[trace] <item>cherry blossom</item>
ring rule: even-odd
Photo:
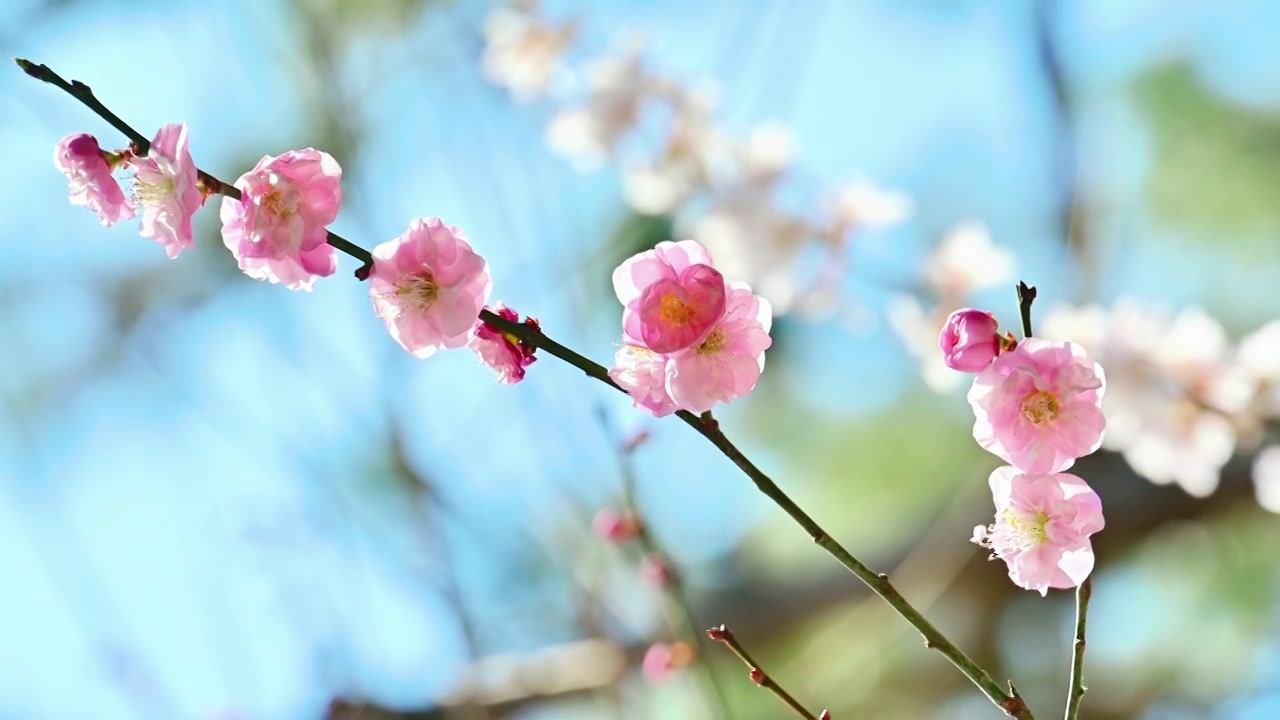
[[[476,354],[481,362],[487,365],[497,373],[499,382],[505,384],[515,384],[525,377],[525,368],[536,361],[535,347],[480,320],[468,345]],[[503,318],[513,322],[518,322],[519,316],[515,311],[500,303],[490,310]],[[528,317],[524,323],[535,329],[539,329],[538,320]]]
[[[615,355],[614,367],[609,370],[609,377],[630,395],[634,406],[648,411],[656,417],[668,416],[679,409],[666,389],[668,356],[656,353],[642,346],[629,343],[625,340],[618,348]]]
[[[202,205],[205,197],[198,183],[198,171],[188,149],[188,132],[185,124],[171,123],[161,127],[152,141],[145,157],[135,158],[130,162],[135,171],[133,186],[134,201],[142,208],[141,235],[162,244],[170,258],[175,258],[185,249],[193,247],[192,216]]]
[[[687,348],[705,339],[714,325],[724,314],[727,300],[724,277],[712,265],[711,257],[702,246],[694,241],[660,242],[655,249],[638,254],[624,261],[613,273],[613,284],[619,301],[624,305],[623,332],[632,341],[658,353],[668,353]]]
[[[772,321],[772,312],[768,301],[753,293],[744,283],[733,283],[730,288],[728,307],[723,318],[701,343],[672,355],[666,367],[666,389],[676,406],[694,413],[702,413],[721,403],[726,403],[753,391],[764,367],[765,352],[772,342],[769,333]]]
[[[252,170],[242,175],[234,184],[241,192],[241,198],[224,197],[220,210],[224,243],[236,258],[241,270],[253,278],[281,284],[291,289],[310,291],[319,277],[333,275],[337,266],[335,249],[327,243],[327,227],[336,217],[342,201],[341,168],[329,154],[310,148],[261,158]]]
[[[1049,588],[1069,588],[1077,586],[1092,572],[1095,560],[1090,537],[1104,528],[1101,499],[1079,476],[1067,473],[1049,474],[1026,473],[1012,466],[1002,466],[991,473],[989,480],[996,511],[994,524],[975,528],[973,542],[992,550],[993,556],[1007,562],[1010,577],[1017,586],[1046,595]]]
[[[415,219],[407,231],[393,240],[378,245],[373,251],[373,267],[369,277],[371,298],[376,312],[382,318],[393,338],[406,350],[419,358],[428,358],[440,349],[463,347],[472,336],[478,316],[491,291],[491,282],[486,261],[472,250],[460,230],[435,218]]]
[[[1013,349],[1002,354],[974,379],[967,398],[975,413],[974,437],[982,447],[1029,473],[1058,473],[1070,467],[1076,459],[1094,452],[1101,444],[1106,423],[1100,406],[1104,390],[1103,368],[1088,357],[1082,347],[1073,343],[1057,343],[1035,338],[1025,338]]]
[[[135,214],[133,203],[126,197],[119,183],[112,175],[113,163],[121,161],[120,156],[109,156],[101,150],[95,136],[85,133],[76,133],[65,136],[55,145],[54,164],[69,179],[70,204],[86,207],[97,214],[102,224],[109,227],[119,220],[132,218]]]

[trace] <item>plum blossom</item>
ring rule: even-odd
[[[74,133],[64,137],[55,145],[54,164],[69,179],[70,204],[86,207],[97,214],[102,224],[109,227],[119,220],[132,218],[135,214],[133,203],[126,197],[119,183],[112,175],[112,164],[119,160],[119,156],[109,156],[101,150],[95,136],[85,133]]]
[[[560,68],[561,60],[576,32],[574,23],[556,24],[540,16],[531,8],[509,6],[495,9],[484,18],[482,29],[486,44],[481,60],[481,71],[488,80],[509,90],[518,101],[527,102],[543,94]]]
[[[687,348],[705,339],[725,312],[727,298],[724,278],[712,265],[711,257],[701,245],[691,240],[659,243],[655,249],[638,254],[624,261],[613,273],[613,284],[619,301],[624,305],[623,330],[627,338],[655,352],[668,353]]]
[[[1082,347],[1073,343],[1057,343],[1035,338],[1025,338],[1014,348],[1002,354],[974,379],[967,398],[975,413],[974,437],[982,447],[1028,473],[1048,474],[1066,470],[1078,458],[1094,452],[1102,443],[1106,423],[1100,406],[1104,391],[1104,378],[1101,366],[1089,359]]]
[[[945,364],[951,369],[975,374],[987,368],[1003,348],[997,322],[992,314],[984,311],[967,308],[952,313],[948,318],[939,336],[938,342]]]
[[[978,290],[997,285],[1012,276],[1016,268],[1015,260],[1009,251],[994,244],[986,226],[977,221],[967,221],[957,225],[947,232],[927,261],[923,275],[924,284],[942,297],[962,300]]]
[[[428,358],[441,348],[457,348],[466,344],[472,335],[478,315],[487,301],[492,286],[486,261],[472,250],[460,230],[435,218],[415,219],[407,231],[395,239],[378,245],[373,251],[373,266],[369,276],[370,296],[377,314],[382,318],[393,338],[407,351],[419,358]]]
[[[586,69],[589,94],[581,105],[562,108],[554,115],[546,130],[547,143],[554,151],[570,159],[580,171],[594,170],[614,153],[623,136],[633,129],[638,122],[642,106],[654,90],[654,79],[643,66],[639,53],[634,49],[625,55],[605,57],[592,62]]]
[[[1069,588],[1077,586],[1092,572],[1095,560],[1090,537],[1104,528],[1101,499],[1080,477],[1069,473],[1047,474],[1026,473],[1012,466],[1003,466],[993,471],[989,478],[995,506],[995,521],[992,525],[976,527],[972,541],[992,550],[992,557],[1006,561],[1010,577],[1017,586],[1046,595],[1049,588]]]
[[[341,167],[329,154],[310,148],[261,158],[254,168],[240,177],[234,184],[242,192],[239,199],[227,197],[222,200],[220,212],[223,241],[238,261],[240,269],[253,278],[281,284],[291,289],[311,291],[317,278],[332,275],[336,270],[336,251],[327,241],[326,226],[334,221],[342,201]]]
[[[635,537],[639,533],[641,526],[640,520],[635,514],[628,511],[621,511],[611,508],[603,508],[597,512],[592,521],[592,530],[597,537],[613,543],[621,543]]]
[[[1193,496],[1207,496],[1216,489],[1222,468],[1238,447],[1260,442],[1262,425],[1267,421],[1268,366],[1280,368],[1266,347],[1280,348],[1280,335],[1270,344],[1263,329],[1245,338],[1234,352],[1224,329],[1202,309],[1188,308],[1174,314],[1126,298],[1111,306],[1056,307],[1046,312],[1040,325],[1044,337],[1075,339],[1087,348],[1091,356],[1106,367],[1108,388],[1102,406],[1108,421],[1103,447],[1122,454],[1136,473],[1158,484],[1176,483]]]
[[[672,643],[656,643],[647,650],[642,663],[642,673],[646,680],[653,683],[662,682],[670,678],[674,670],[678,669],[687,665],[693,660],[693,649],[686,643],[680,642]]]
[[[652,586],[660,589],[668,586],[672,578],[672,570],[664,558],[656,553],[648,553],[641,559],[640,570],[641,577]]]
[[[765,352],[772,342],[769,332],[772,320],[772,312],[768,301],[753,293],[744,283],[734,283],[730,285],[728,307],[723,318],[699,344],[671,355],[666,367],[666,389],[675,404],[681,408],[696,413],[706,412],[718,403],[726,403],[753,391],[764,367]]]
[[[630,395],[635,407],[647,410],[656,417],[668,416],[679,409],[666,389],[666,371],[668,357],[639,345],[627,343],[624,336],[624,341],[617,349],[613,368],[609,370],[609,377]]]
[[[202,206],[205,196],[198,182],[198,171],[188,149],[188,132],[185,124],[170,123],[160,128],[150,145],[146,157],[135,158],[130,162],[135,171],[133,186],[134,201],[142,208],[141,235],[162,244],[170,258],[175,258],[185,249],[193,247],[192,216]]]
[[[1272,513],[1280,514],[1280,445],[1269,445],[1261,450],[1254,459],[1252,470],[1252,474],[1257,501],[1262,508]]]
[[[479,319],[468,345],[476,354],[481,362],[487,365],[497,373],[499,382],[505,384],[515,384],[525,377],[525,369],[536,360],[535,347],[512,335],[506,333]],[[502,318],[513,322],[519,322],[519,314],[500,303],[490,310]],[[541,328],[538,322],[535,318],[527,318],[525,324],[535,329]]]

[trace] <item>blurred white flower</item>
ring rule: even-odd
[[[724,198],[692,224],[692,237],[704,244],[725,276],[748,283],[772,305],[775,316],[782,316],[791,310],[802,290],[797,274],[799,270],[796,266],[799,253],[813,234],[813,229],[806,219],[780,210],[767,196],[745,193]]]
[[[705,190],[709,184],[716,156],[723,142],[719,132],[713,122],[710,104],[699,98],[680,95],[673,101],[670,121],[662,151],[653,159],[623,162],[621,172],[624,194],[633,209],[642,214],[674,214],[694,193]]]
[[[1259,420],[1271,420],[1280,419],[1280,321],[1272,321],[1242,339],[1239,344],[1236,357],[1239,367],[1251,377],[1258,386],[1258,396],[1255,403],[1255,410]]]
[[[518,101],[527,102],[542,96],[561,65],[561,60],[575,34],[576,28],[573,23],[556,24],[537,15],[532,8],[502,7],[489,12],[482,24],[482,31],[486,44],[481,60],[482,74],[492,83],[507,88]]]
[[[634,50],[624,56],[609,56],[594,61],[587,68],[588,93],[581,105],[559,109],[547,128],[547,141],[554,151],[567,157],[582,171],[596,169],[614,153],[622,137],[635,127],[643,104],[650,94],[652,78],[644,70],[639,53]]]
[[[923,379],[927,386],[936,392],[947,393],[958,389],[970,376],[947,367],[938,345],[938,336],[947,315],[940,304],[932,313],[927,313],[915,295],[901,293],[890,297],[887,303],[886,312],[889,325],[902,341],[906,351],[920,362]]]
[[[1016,268],[1014,257],[1009,251],[994,244],[985,225],[979,222],[970,221],[957,225],[947,233],[926,263],[923,275],[924,283],[943,297],[962,300],[978,290],[1011,280]]]
[[[1199,308],[1187,308],[1173,317],[1124,298],[1108,310],[1095,306],[1079,308],[1056,307],[1045,313],[1039,324],[1041,335],[1055,340],[1069,340],[1081,344],[1106,371],[1107,389],[1102,406],[1109,425],[1103,447],[1121,453],[1137,473],[1158,484],[1177,483],[1191,495],[1206,496],[1217,488],[1221,470],[1240,442],[1241,414],[1251,405],[1258,385],[1236,363],[1227,334],[1218,321]]]
[[[913,211],[913,203],[910,197],[903,193],[878,186],[865,178],[858,178],[838,189],[827,204],[827,212],[839,236],[851,229],[864,228],[883,228],[900,224],[908,219]]]
[[[1255,458],[1253,464],[1252,475],[1255,486],[1255,495],[1260,506],[1271,513],[1280,513],[1280,446],[1270,445],[1261,450]]]
[[[738,166],[742,183],[768,185],[774,182],[790,168],[795,152],[795,138],[789,127],[775,121],[756,126],[738,150]]]

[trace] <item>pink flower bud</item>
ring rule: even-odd
[[[974,309],[962,309],[951,313],[943,327],[939,337],[939,347],[943,354],[945,364],[954,370],[977,374],[987,368],[999,353],[1001,346],[997,322],[991,313]]]
[[[657,643],[648,648],[642,663],[642,674],[650,682],[658,683],[668,679],[674,670],[687,666],[693,661],[694,651],[687,643],[681,642],[667,643]]]
[[[829,710],[824,709],[819,716],[819,720],[831,720],[832,716]]]
[[[651,553],[642,558],[641,565],[641,574],[644,579],[655,587],[664,588],[670,583],[672,574],[670,568],[663,558],[659,555]]]
[[[632,513],[619,511],[611,508],[603,508],[593,517],[592,528],[596,536],[613,543],[620,543],[631,539],[637,534],[640,528],[640,522]]]

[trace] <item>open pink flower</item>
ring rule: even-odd
[[[371,298],[376,312],[386,324],[393,338],[404,348],[418,358],[427,358],[442,348],[459,348],[467,343],[491,291],[491,281],[485,260],[473,251],[459,230],[435,218],[415,219],[407,231],[395,239],[379,245],[373,250],[373,267],[369,277]]]
[[[1006,561],[1012,581],[1022,588],[1047,594],[1048,588],[1070,588],[1079,585],[1092,571],[1095,560],[1090,537],[1104,528],[1101,499],[1080,477],[1069,473],[1047,474],[1026,474],[1011,466],[1003,466],[994,470],[989,479],[996,511],[993,525],[975,528],[973,542],[992,550],[994,557]]]
[[[655,249],[638,254],[625,261],[614,271],[613,280],[616,294],[624,306],[623,329],[630,340],[659,353],[675,352],[702,341],[725,312],[727,291],[723,276],[715,269],[705,248],[694,240],[659,243]]]
[[[666,355],[654,352],[642,346],[627,343],[625,336],[615,355],[615,367],[609,370],[609,377],[630,395],[635,407],[645,409],[657,417],[664,417],[679,409],[666,390],[666,370],[668,359]]]
[[[77,133],[65,136],[55,145],[54,164],[69,180],[70,202],[74,205],[87,207],[98,215],[102,224],[109,227],[119,220],[135,217],[134,205],[125,195],[119,183],[112,175],[112,167],[94,136],[86,133]]]
[[[492,368],[498,375],[499,382],[505,384],[513,384],[525,378],[525,369],[536,360],[535,347],[480,320],[478,320],[474,334],[468,344],[482,362]],[[492,311],[499,316],[512,322],[518,322],[519,314],[499,303]],[[539,330],[539,322],[533,318],[527,318],[525,324]]]
[[[185,124],[171,123],[161,127],[152,141],[146,157],[134,159],[131,163],[135,170],[133,188],[134,200],[142,207],[141,235],[162,244],[170,258],[175,258],[185,249],[193,247],[192,216],[204,203],[204,196],[199,186],[197,169],[189,152],[187,128]]]
[[[938,342],[945,364],[951,369],[975,374],[987,368],[1000,352],[1001,344],[997,322],[991,313],[974,309],[963,309],[950,313],[940,333]]]
[[[974,437],[982,447],[1028,473],[1055,473],[1071,467],[1076,459],[1094,452],[1101,444],[1105,428],[1105,420],[1100,406],[1104,390],[1104,375],[1101,367],[1090,359],[1079,345],[1026,338],[1011,350],[1003,353],[975,378],[967,397],[975,413]]]
[[[764,352],[772,343],[769,333],[772,318],[771,307],[767,300],[754,294],[744,283],[732,283],[729,290],[728,306],[724,316],[700,344],[671,355],[666,367],[666,390],[677,407],[696,413],[708,411],[717,403],[727,402],[753,391],[764,367]]]
[[[237,259],[240,269],[253,278],[281,284],[291,289],[311,291],[317,278],[332,275],[337,267],[335,249],[327,243],[327,225],[334,222],[342,201],[341,167],[329,154],[310,148],[286,152],[276,157],[266,156],[234,183],[241,192],[241,199],[223,198],[220,210],[224,243]]]
[[[679,642],[672,643],[656,643],[647,650],[642,663],[642,673],[646,680],[655,683],[662,682],[670,678],[674,670],[678,669],[687,665],[693,660],[693,650],[687,643]]]

